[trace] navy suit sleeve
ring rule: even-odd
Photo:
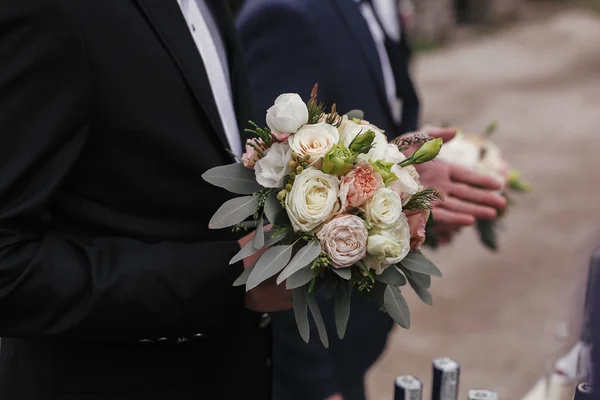
[[[246,61],[253,99],[253,121],[262,126],[265,122],[266,110],[272,105],[277,96],[283,93],[298,93],[306,102],[309,98],[314,83],[319,83],[319,100],[330,106],[332,100],[326,97],[330,91],[331,80],[325,55],[326,51],[322,48],[309,12],[302,9],[297,4],[281,2],[276,4],[261,5],[260,9],[246,7],[238,17],[237,25]]]

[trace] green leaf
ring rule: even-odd
[[[317,302],[315,298],[314,293],[310,293],[306,293],[306,299],[307,303],[312,315],[319,334],[320,339],[324,347],[327,348],[329,347],[329,343],[326,329],[325,324],[323,319]]]
[[[298,288],[305,285],[311,281],[316,275],[314,270],[310,268],[304,268],[288,277],[285,282],[286,282],[286,289],[293,289]]]
[[[300,335],[305,342],[308,343],[310,338],[310,328],[308,318],[308,310],[306,298],[306,292],[304,287],[300,287],[292,290],[292,301],[296,323],[299,331]]]
[[[412,271],[406,269],[401,266],[401,270],[403,271],[407,278],[411,279],[418,285],[423,288],[430,288],[431,284],[431,276]]]
[[[350,111],[345,115],[349,118],[347,119],[354,119],[352,118],[360,119],[360,120],[364,119],[364,113],[363,111],[358,109],[355,109]]]
[[[412,288],[421,300],[426,304],[430,306],[434,305],[433,304],[433,301],[432,296],[428,289],[420,286],[417,284],[409,277],[408,280],[409,283]]]
[[[234,287],[243,286],[247,283],[248,278],[255,266],[256,265],[252,265],[244,270],[242,274],[234,281],[233,285]]]
[[[351,278],[352,273],[350,268],[335,268],[333,267],[329,269],[331,270],[343,279],[346,280],[350,280]]]
[[[209,222],[209,229],[219,229],[235,225],[241,222],[249,216],[255,213],[258,203],[258,198],[255,196],[245,196],[232,199],[224,203],[213,216]]]
[[[268,197],[265,203],[264,208],[264,212],[267,218],[270,223],[275,224],[276,222],[277,216],[283,209],[280,202],[277,198],[277,192],[272,192]]]
[[[476,225],[479,236],[482,243],[489,249],[493,251],[498,251],[497,242],[495,228],[495,220],[482,220],[478,219]]]
[[[257,262],[253,271],[250,275],[246,287],[247,291],[252,289],[279,272],[289,263],[292,253],[293,245],[286,245],[282,246],[276,246],[271,248],[264,253]]]
[[[381,275],[375,275],[375,279],[386,284],[396,286],[402,286],[406,285],[407,281],[403,274],[399,271],[397,266],[392,265],[383,271]]]
[[[321,253],[321,248],[319,242],[313,241],[304,246],[299,250],[291,261],[278,277],[277,280],[277,284],[279,284],[287,278],[301,269],[309,266]]]
[[[407,269],[416,272],[432,276],[442,277],[442,273],[435,264],[426,258],[422,253],[418,252],[411,252],[401,261],[401,265]]]
[[[225,189],[236,194],[250,194],[258,192],[263,189],[256,181],[254,170],[245,167],[239,163],[235,163],[226,165],[213,168],[205,172],[202,177],[205,181],[214,185]]]
[[[385,309],[392,319],[402,327],[406,329],[410,329],[410,314],[408,306],[398,287],[388,285],[385,290],[384,295],[384,303]]]
[[[339,339],[343,339],[344,338],[350,313],[351,284],[350,282],[343,282],[338,286],[335,292],[334,305],[334,311],[336,327]]]
[[[256,253],[261,250],[255,248],[252,241],[250,241],[230,260],[229,264],[231,265],[244,259]],[[272,246],[286,237],[287,233],[283,232],[274,237],[274,232],[266,232],[266,239],[264,245],[266,247]]]
[[[254,232],[254,236],[252,242],[253,247],[257,249],[261,249],[264,247],[265,241],[265,236],[263,228],[264,224],[264,221],[262,217],[257,221],[257,226]]]

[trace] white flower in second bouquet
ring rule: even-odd
[[[453,139],[443,145],[437,157],[437,159],[443,160],[455,164],[461,165],[468,168],[476,168],[479,162],[480,152],[480,147],[474,143],[466,139],[465,135],[459,132]]]
[[[278,143],[274,143],[266,152],[263,158],[262,158],[256,162],[254,167],[256,179],[259,184],[266,188],[279,188],[283,186],[284,178],[289,172],[289,162],[291,159],[291,150],[287,144]]]
[[[376,232],[369,237],[367,243],[367,252],[369,255],[365,260],[367,266],[376,271],[377,274],[381,274],[388,266],[401,262],[407,256],[410,251],[410,230],[407,218],[403,213],[393,230],[385,230]]]
[[[402,210],[402,204],[400,196],[395,192],[388,188],[380,188],[364,205],[365,216],[367,221],[377,228],[382,229],[392,228],[403,215]]]
[[[368,232],[366,228],[365,223],[360,217],[346,214],[335,218],[324,225],[317,235],[323,250],[328,256],[332,265],[336,268],[345,268],[353,265],[365,257],[366,251]]]
[[[373,142],[372,146],[368,153],[359,155],[357,160],[362,160],[366,161],[371,160],[371,161],[384,160],[388,149],[388,144],[387,137],[380,131],[375,129],[371,129],[375,134],[375,138]]]
[[[277,97],[273,106],[272,106],[267,110],[266,121],[269,128],[276,133],[296,133],[300,127],[308,122],[308,110],[306,105],[299,95],[294,93],[286,93]]]
[[[420,185],[414,178],[411,174],[408,167],[403,168],[398,165],[394,165],[391,169],[398,179],[394,181],[389,184],[389,188],[391,189],[399,195],[402,201],[402,205],[404,205],[409,201],[412,196],[420,190]]]
[[[302,158],[308,155],[310,164],[314,163],[315,168],[320,168],[320,163],[323,157],[339,140],[339,132],[335,127],[326,123],[319,123],[315,124],[304,125],[298,132],[289,138],[289,142],[291,149],[295,152]]]
[[[311,167],[296,176],[291,190],[285,198],[286,211],[295,231],[308,232],[313,231],[331,218],[336,214],[340,207],[338,198],[339,192],[339,179],[332,175],[326,174],[317,169]]]

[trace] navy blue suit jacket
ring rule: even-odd
[[[395,124],[387,101],[380,58],[368,26],[354,0],[247,0],[238,17],[238,27],[247,66],[253,99],[253,120],[263,127],[265,123],[265,113],[280,93],[299,93],[306,102],[314,84],[319,83],[319,100],[330,106],[335,103],[339,112],[362,108],[367,119],[385,131],[390,139],[415,128],[418,117],[418,102],[404,105],[417,115],[410,115],[410,126]],[[319,400],[340,391],[346,400],[364,398],[363,375],[385,348],[387,336],[393,324],[387,315],[379,311],[374,303],[355,294],[352,301],[352,310],[345,340],[337,340],[332,304],[320,298],[321,310],[327,325],[331,343],[329,351],[323,349],[314,326],[311,332],[311,341],[307,346],[299,336],[292,311],[273,314],[273,364],[276,381],[282,385],[276,388],[275,398],[311,400]]]

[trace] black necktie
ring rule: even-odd
[[[402,100],[402,118],[399,129],[400,133],[404,133],[418,130],[419,114],[419,99],[414,85],[410,76],[409,66],[410,56],[410,48],[405,29],[401,25],[401,38],[400,42],[393,39],[388,35],[381,22],[370,0],[361,0],[362,3],[368,3],[371,7],[376,18],[385,37],[384,43],[393,73],[395,79],[396,89],[396,97]]]

